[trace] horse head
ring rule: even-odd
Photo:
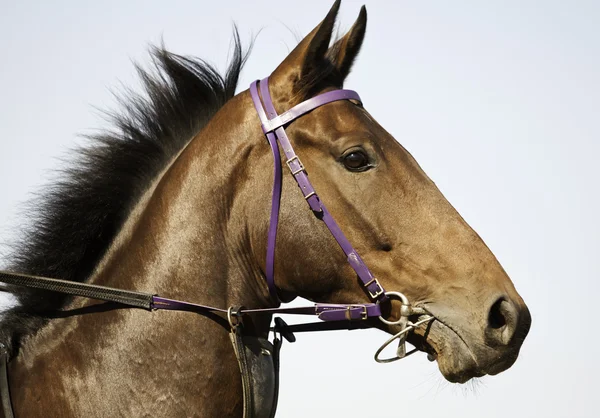
[[[532,322],[527,307],[508,276],[485,243],[450,204],[406,149],[369,114],[366,108],[350,100],[341,100],[317,108],[287,126],[286,131],[321,198],[358,252],[385,289],[404,293],[414,306],[421,307],[436,318],[427,326],[418,327],[408,340],[436,360],[444,377],[453,382],[464,382],[473,377],[498,373],[512,366]],[[279,297],[286,300],[299,296],[318,302],[347,303],[369,300],[335,241],[306,205],[291,176],[284,178],[275,273]],[[270,76],[269,90],[277,112],[281,113],[309,98],[325,92],[341,88],[359,52],[365,35],[367,16],[365,7],[348,33],[330,45],[339,4],[336,2],[323,21],[299,43]],[[397,319],[402,303],[394,301],[387,305],[385,316]],[[390,333],[398,332],[397,326],[380,323],[379,327]]]

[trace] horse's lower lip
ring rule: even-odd
[[[477,362],[472,352],[464,340],[449,326],[436,318],[427,330],[419,329],[409,340],[419,350],[428,353],[427,357],[429,361],[437,361],[440,371],[447,380],[454,383],[464,383],[474,377],[480,377],[486,373],[479,369]]]
[[[421,333],[413,333],[409,335],[408,340],[411,344],[415,346],[416,349],[422,352],[427,353],[427,357],[429,361],[435,361],[438,357],[438,353],[434,346],[431,345],[427,338],[428,333],[426,330],[423,336]]]

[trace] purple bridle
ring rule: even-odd
[[[268,77],[260,82],[256,81],[251,84],[250,89],[251,96],[262,125],[262,129],[271,148],[274,159],[274,178],[270,222],[268,233],[268,239],[266,265],[266,279],[269,291],[274,300],[279,301],[274,279],[274,270],[276,239],[279,216],[282,185],[281,166],[281,158],[278,145],[280,143],[286,158],[286,164],[290,170],[311,210],[323,221],[345,254],[349,263],[356,273],[371,300],[382,303],[388,299],[383,288],[353,247],[328,211],[311,184],[304,166],[295,151],[285,132],[285,126],[302,116],[321,106],[335,101],[346,100],[352,100],[362,104],[360,97],[355,91],[341,89],[324,93],[302,102],[282,114],[278,115],[273,105],[269,90]]]
[[[362,105],[360,97],[355,91],[341,89],[327,92],[304,101],[278,116],[270,95],[268,77],[260,81],[254,81],[250,87],[250,94],[261,123],[262,129],[271,148],[274,160],[274,178],[266,261],[266,279],[271,298],[280,303],[274,277],[275,252],[282,186],[281,159],[278,142],[283,150],[288,167],[310,208],[319,219],[323,221],[345,254],[348,262],[356,273],[365,291],[374,303],[356,305],[344,304],[331,305],[315,304],[315,311],[321,320],[328,321],[355,320],[357,307],[360,320],[365,320],[371,317],[378,317],[384,324],[400,326],[400,331],[385,342],[374,355],[377,362],[389,362],[403,358],[417,350],[406,353],[405,344],[408,333],[417,327],[434,319],[423,308],[413,308],[404,294],[397,292],[386,292],[359,255],[337,224],[317,194],[309,179],[305,168],[295,151],[285,131],[285,127],[298,118],[321,106],[336,101],[345,100],[354,101]],[[385,320],[381,314],[380,303],[389,300],[388,295],[399,298],[402,303],[400,318],[396,321]],[[395,357],[384,359],[379,357],[382,351],[395,340],[399,342]],[[409,322],[410,315],[422,315],[416,323]]]

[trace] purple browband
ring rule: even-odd
[[[256,81],[251,84],[250,93],[255,107],[261,122],[263,131],[270,145],[274,158],[274,181],[272,197],[271,215],[268,236],[266,268],[266,280],[273,300],[279,301],[274,280],[274,268],[276,239],[282,183],[281,172],[281,161],[277,140],[281,145],[286,158],[286,163],[310,207],[326,225],[346,255],[349,263],[357,274],[371,299],[380,302],[387,300],[384,290],[345,236],[316,193],[308,178],[305,168],[300,159],[296,154],[285,132],[285,126],[299,117],[321,106],[334,101],[345,100],[354,100],[361,103],[361,99],[356,92],[349,90],[338,90],[327,92],[307,100],[278,116],[268,90],[268,77],[260,82]]]

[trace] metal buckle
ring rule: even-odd
[[[348,321],[353,321],[352,317],[351,310],[357,308],[362,308],[362,310],[360,313],[360,320],[367,320],[368,318],[367,307],[364,305],[350,305],[346,307],[346,311],[345,316]]]
[[[376,278],[373,278],[373,279],[366,283],[364,286],[367,290],[369,294],[372,299],[376,299],[380,296],[385,293],[385,291]],[[368,288],[368,287],[375,282],[379,289],[374,293],[371,292]]]
[[[294,156],[286,161],[286,163],[291,172],[292,175],[295,176],[299,173],[302,172],[306,172],[305,168],[303,164],[297,155],[294,155]],[[296,171],[292,168],[291,163],[295,161],[295,159],[298,163],[299,167]]]
[[[359,305],[356,307],[360,307],[362,308],[361,315],[361,320],[366,320],[368,319],[367,308],[365,305]]]

